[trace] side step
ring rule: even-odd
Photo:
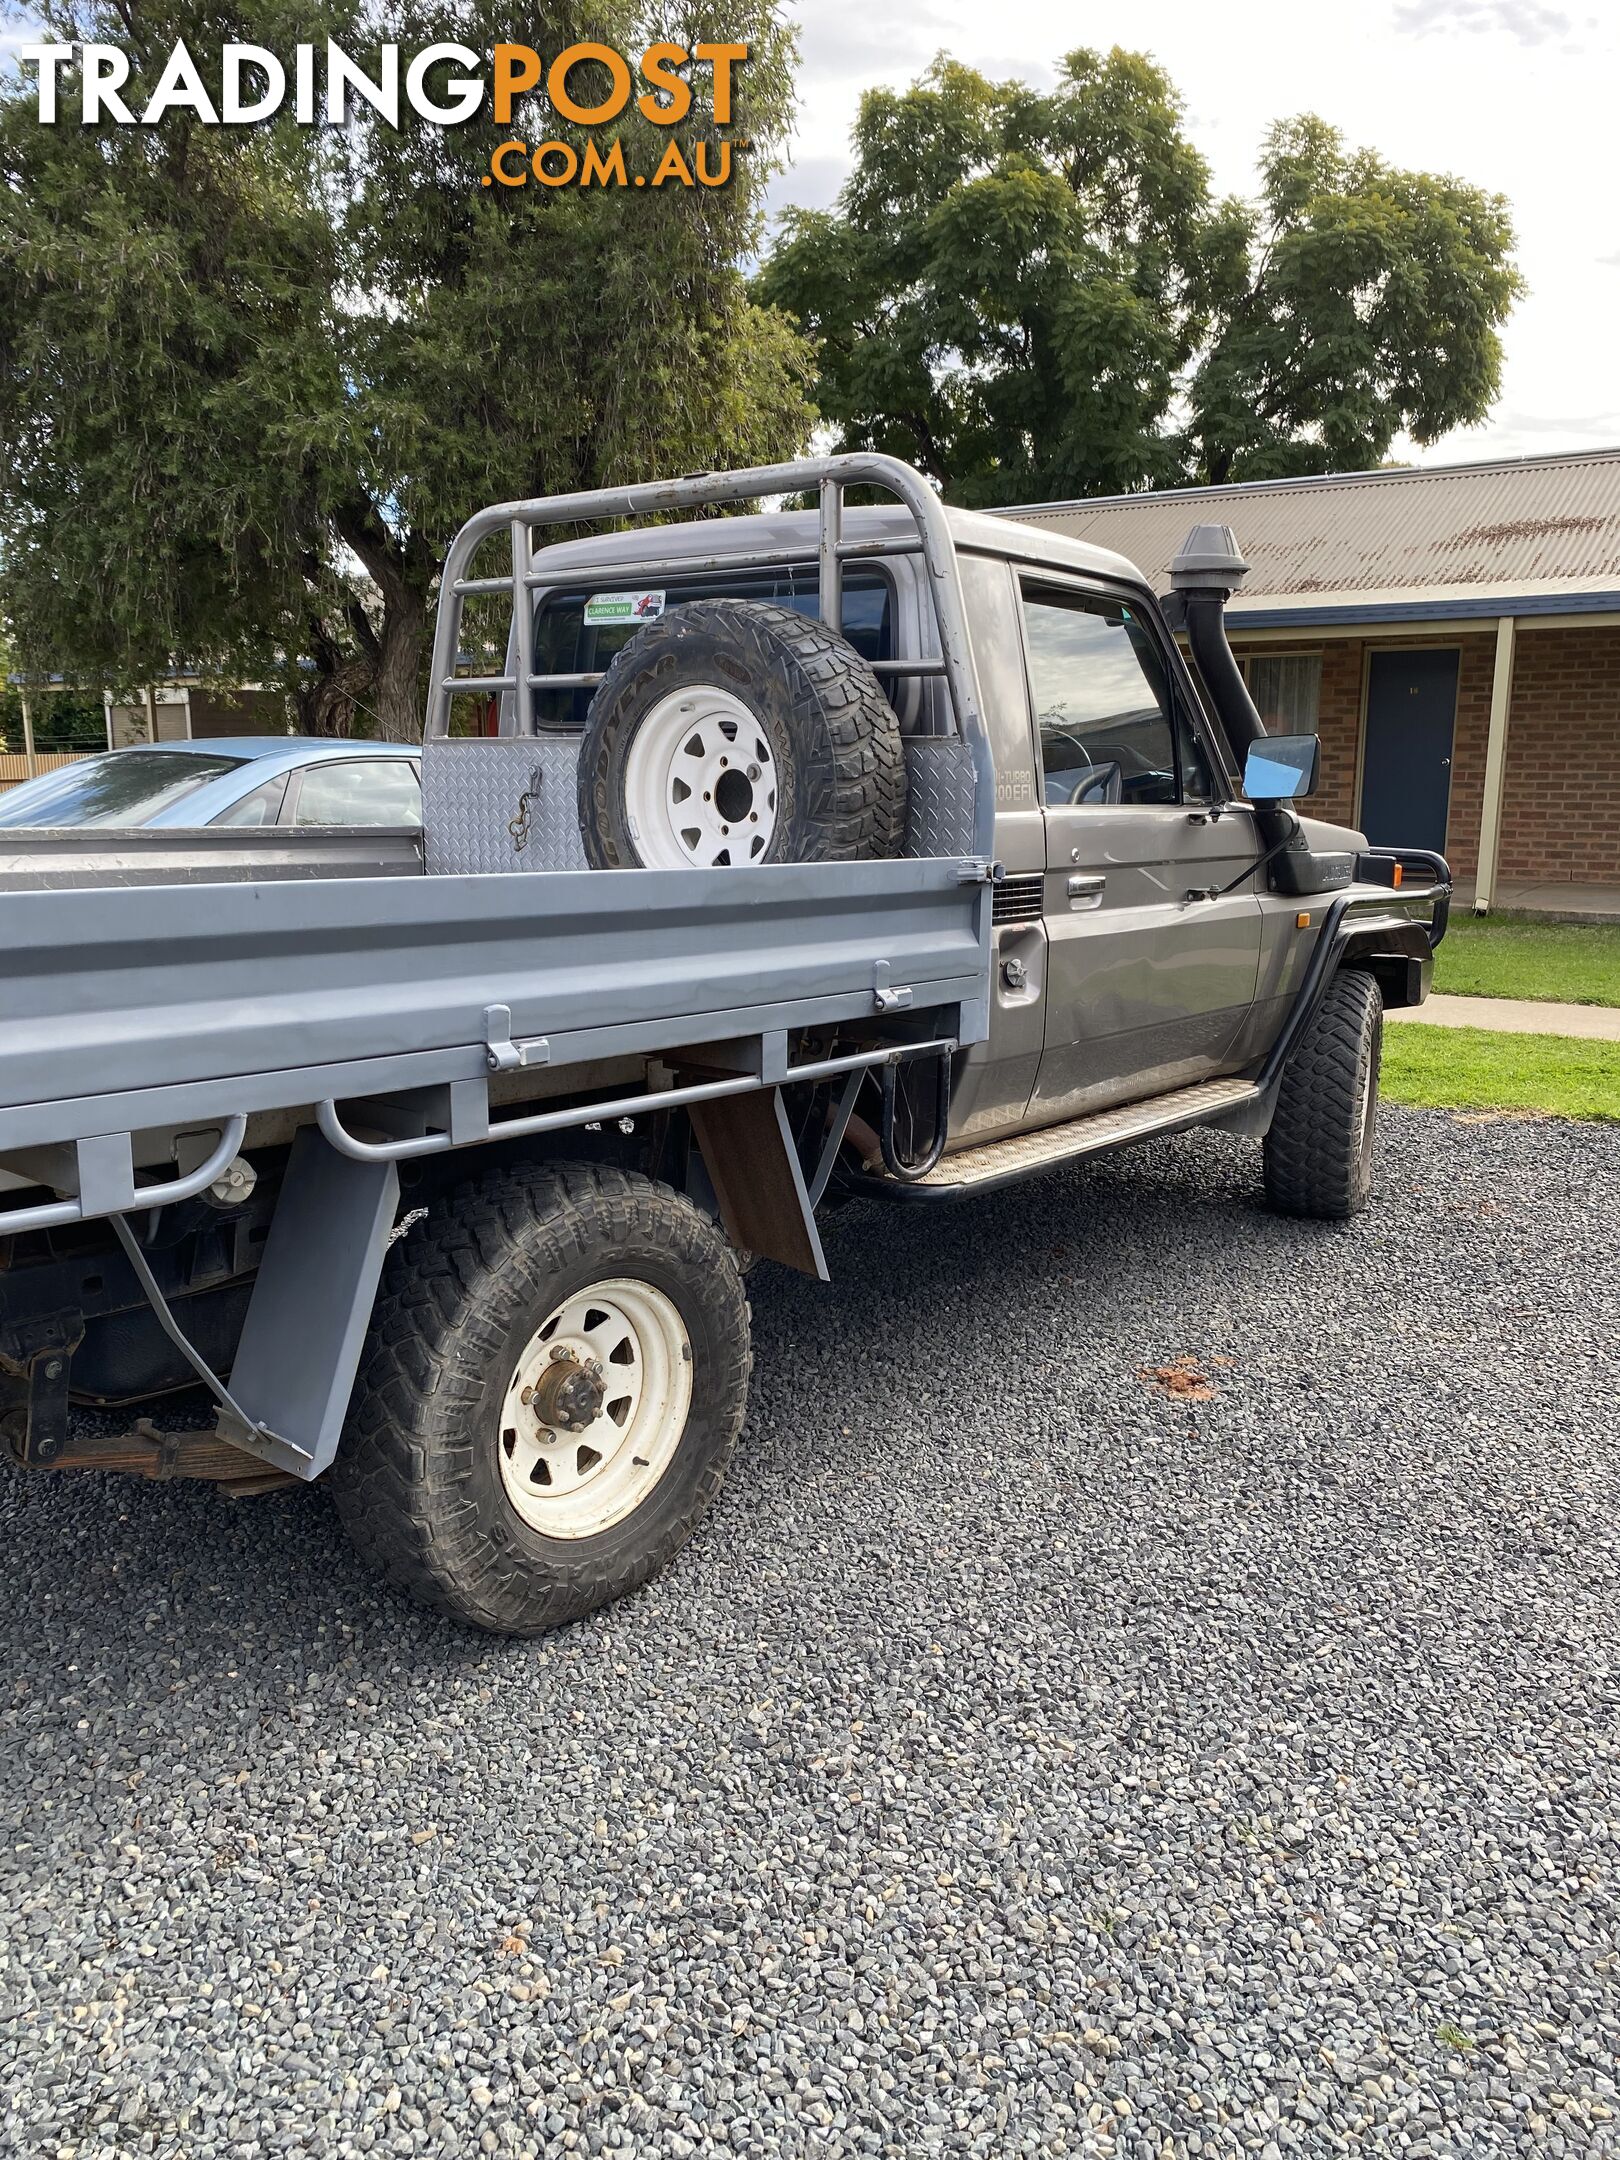
[[[913,1184],[877,1175],[870,1181],[887,1199],[948,1200],[990,1190],[1075,1159],[1150,1136],[1164,1134],[1207,1121],[1255,1100],[1262,1091],[1253,1081],[1228,1078],[1205,1082],[1148,1100],[1095,1113],[1057,1125],[948,1154],[929,1174]]]

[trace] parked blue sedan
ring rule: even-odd
[[[0,793],[0,828],[276,826],[418,827],[421,821],[420,754],[396,744],[282,736],[227,738],[134,746],[85,758]]]

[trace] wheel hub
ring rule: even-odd
[[[529,1405],[540,1427],[569,1432],[585,1431],[595,1420],[603,1408],[607,1389],[599,1364],[585,1364],[566,1351],[548,1363],[535,1386]]]

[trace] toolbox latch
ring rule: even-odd
[[[889,987],[890,964],[886,961],[878,961],[874,967],[874,987],[875,1009],[880,1014],[893,1013],[910,1007],[913,1002],[913,989],[909,986]]]
[[[514,1042],[511,1032],[511,1009],[503,1003],[484,1008],[486,1062],[491,1072],[501,1072],[548,1064],[550,1060],[550,1046],[547,1038],[537,1037]]]

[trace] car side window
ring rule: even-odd
[[[297,826],[407,826],[421,823],[421,788],[415,765],[407,758],[320,762],[303,768],[294,819]]]
[[[265,826],[275,824],[279,819],[288,783],[287,774],[281,773],[266,781],[246,795],[212,821],[217,826]]]
[[[1181,799],[1174,700],[1165,659],[1152,632],[1129,603],[1110,597],[1036,588],[1023,595],[1030,680],[1042,763],[1044,799],[1048,806],[1172,804]]]

